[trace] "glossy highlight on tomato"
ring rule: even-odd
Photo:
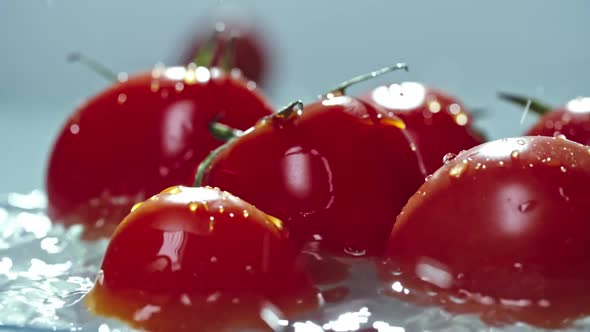
[[[459,100],[440,90],[432,88],[416,82],[404,82],[384,86],[380,86],[363,95],[363,99],[380,106],[402,119],[405,123],[407,131],[414,141],[421,155],[428,173],[432,173],[442,166],[444,156],[450,153],[455,154],[483,143],[485,139],[473,129],[473,116]]]
[[[198,326],[200,330],[211,331],[249,327],[268,329],[261,320],[261,310],[274,310],[279,316],[316,308],[319,304],[317,294],[300,262],[297,249],[290,241],[281,221],[262,212],[246,202],[228,193],[212,188],[177,187],[169,188],[136,206],[115,231],[107,249],[96,284],[86,299],[86,304],[96,313],[121,319],[137,327],[158,331],[194,330]]]
[[[260,121],[255,127],[216,151],[200,168],[197,184],[220,187],[244,198],[264,211],[281,218],[297,242],[319,244],[320,248],[339,254],[355,256],[373,255],[381,252],[398,212],[423,181],[419,158],[405,132],[399,119],[359,99],[342,95],[328,95],[327,97],[298,109],[293,106]]]
[[[588,281],[590,277],[590,226],[587,209],[590,198],[590,149],[586,146],[558,137],[535,136],[504,139],[486,143],[461,153],[433,174],[411,198],[400,214],[392,231],[385,254],[393,263],[382,266],[382,276],[395,287],[433,292],[429,302],[442,304],[451,310],[477,312],[493,323],[521,321],[542,327],[561,327],[590,313]],[[406,273],[402,279],[395,270],[399,267]]]
[[[185,67],[156,68],[152,71],[135,75],[122,82],[117,82],[79,107],[66,121],[54,144],[47,166],[46,185],[49,205],[48,213],[52,220],[63,222],[67,224],[80,222],[103,229],[105,234],[109,234],[134,204],[151,196],[172,185],[190,185],[194,181],[197,165],[214,149],[225,142],[211,134],[210,123],[217,121],[237,129],[247,129],[259,119],[273,111],[266,99],[256,90],[254,85],[239,76],[213,68],[189,66]]]

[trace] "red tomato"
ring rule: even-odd
[[[484,138],[472,129],[472,117],[463,104],[457,99],[439,90],[428,87],[420,83],[412,82],[406,82],[399,84],[392,84],[388,86],[379,86],[365,95],[363,99],[383,107],[402,119],[406,124],[407,131],[415,142],[422,157],[428,173],[432,173],[442,166],[444,156],[449,153],[456,154],[463,150],[471,148],[484,142]]]
[[[317,297],[306,274],[299,263],[297,249],[290,241],[281,221],[264,213],[240,199],[226,192],[209,188],[172,187],[136,206],[117,228],[106,251],[97,282],[86,301],[93,311],[103,315],[118,317],[138,327],[161,331],[194,330],[213,330],[260,324],[260,311],[276,306],[283,312],[297,311],[308,306],[317,307]]]
[[[114,227],[128,212],[132,205],[170,186],[179,184],[192,185],[197,166],[212,150],[224,143],[212,135],[209,129],[210,122],[218,120],[234,128],[247,129],[261,117],[272,113],[271,107],[263,97],[250,83],[216,69],[209,70],[203,67],[170,67],[132,76],[125,82],[117,83],[85,103],[67,120],[56,141],[49,159],[46,180],[47,193],[49,202],[48,213],[52,219],[67,223],[82,222],[99,226],[106,224]]]
[[[590,145],[590,97],[580,97],[575,99],[570,100],[565,106],[553,109],[542,116],[535,125],[526,132],[527,135],[531,135],[552,136],[561,134],[565,135],[568,139],[586,145]]]
[[[590,227],[587,210],[590,197],[590,151],[588,147],[565,139],[536,136],[505,139],[487,143],[464,152],[435,172],[411,198],[400,214],[392,231],[385,254],[406,271],[405,281],[415,289],[429,289],[441,294],[430,300],[454,305],[447,296],[458,297],[469,304],[454,307],[482,312],[488,319],[504,321],[519,320],[542,326],[559,326],[575,318],[590,314],[588,281],[590,277]],[[386,280],[390,282],[397,280],[389,265],[384,274]]]
[[[232,64],[232,67],[241,70],[245,76],[258,84],[263,84],[267,78],[271,65],[271,59],[263,36],[252,23],[248,23],[234,19],[221,18],[212,23],[200,27],[200,34],[195,37],[187,51],[182,56],[180,62],[183,66],[195,61],[198,65],[209,66],[211,61],[217,58],[227,56]],[[233,45],[231,51],[228,47],[233,37]],[[233,54],[225,54],[230,51]],[[204,60],[207,63],[199,63]]]
[[[320,247],[336,253],[357,256],[380,253],[398,212],[423,181],[418,158],[403,130],[403,121],[359,99],[341,95],[327,97],[298,110],[288,109],[263,120],[247,133],[220,149],[201,167],[197,183],[219,187],[242,197],[263,210],[284,220],[295,239],[302,243],[307,241],[320,242]]]

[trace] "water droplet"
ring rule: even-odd
[[[208,298],[204,301],[208,301],[206,302],[209,303],[217,302],[221,296],[221,292],[216,292],[212,294],[206,297]]]
[[[79,125],[77,124],[74,124],[70,125],[69,129],[70,131],[73,135],[77,135],[79,133],[80,129]]]
[[[351,246],[349,246],[344,248],[344,252],[350,256],[359,257],[366,255],[367,251],[365,249],[359,248],[358,249]]]
[[[475,167],[476,170],[479,170],[481,168],[482,164],[481,163],[477,163]]]
[[[569,196],[567,196],[563,188],[564,187],[559,187],[558,190],[561,197],[567,202],[570,200]]]
[[[460,113],[461,112],[461,108],[458,104],[454,103],[449,106],[449,112],[455,115]]]
[[[549,307],[551,305],[549,300],[544,299],[542,299],[538,301],[538,305],[541,307]]]
[[[170,171],[168,167],[164,166],[160,166],[159,169],[159,173],[162,177],[166,177],[169,173]]]
[[[466,114],[465,113],[461,113],[455,116],[455,122],[460,126],[465,126],[468,122],[468,118]]]
[[[184,88],[184,83],[180,82],[177,82],[175,85],[175,89],[177,92],[181,92]]]
[[[189,207],[190,211],[194,212],[198,210],[199,204],[196,202],[191,202],[189,205]]]
[[[519,145],[525,145],[525,141],[521,139],[519,139],[515,142]]]
[[[427,182],[431,179],[433,175],[431,174],[426,177],[425,178],[425,182]]]
[[[435,100],[429,102],[428,107],[429,111],[433,113],[437,113],[441,110],[441,106],[439,102]]]
[[[401,293],[403,291],[404,287],[401,283],[402,282],[396,281],[391,285],[391,289],[396,292],[399,293]]]
[[[465,297],[449,296],[449,300],[454,303],[459,304],[463,304],[467,302],[467,299]]]
[[[180,187],[176,186],[172,187],[171,187],[164,190],[161,192],[163,193],[172,194],[170,195],[180,194],[182,191]]]
[[[132,208],[131,207],[131,212],[135,211],[136,210],[142,205],[143,205],[143,202],[139,202],[135,204],[134,204]]]
[[[127,95],[123,93],[120,93],[117,98],[117,103],[120,104],[124,104],[127,100]]]
[[[192,303],[189,296],[188,295],[183,293],[180,298],[181,303],[185,305],[185,306],[189,306],[193,304]]]
[[[224,208],[221,204],[218,209],[220,214],[223,214],[224,212]]]
[[[560,170],[562,173],[566,173],[567,172],[567,168],[564,166],[560,166]]]
[[[249,216],[249,212],[247,210],[243,210],[243,216],[244,218],[248,218]]]
[[[230,218],[234,218],[234,216],[235,216],[233,212],[230,212],[229,215]]]
[[[533,200],[529,200],[521,203],[518,206],[518,210],[523,213],[526,213],[531,211],[537,206],[537,202]]]
[[[517,150],[513,150],[515,151],[512,151],[510,155],[512,159],[518,159],[520,154],[521,153]]]
[[[502,167],[504,166],[504,161],[499,161],[499,166]]]
[[[456,164],[458,165],[453,166],[449,172],[449,175],[454,178],[460,178],[467,169],[469,164],[467,160],[463,160],[463,162]]]
[[[210,262],[212,263],[216,263],[218,262],[218,258],[215,256],[211,256],[210,258]]]
[[[412,142],[410,145],[411,152],[412,151],[416,151],[417,149],[416,145],[414,145],[416,144]]]
[[[160,86],[159,82],[157,81],[152,81],[150,85],[150,88],[152,92],[157,92],[159,90]]]
[[[566,136],[561,133],[562,132],[556,131],[555,131],[553,135],[553,137],[557,138],[558,139],[566,139]]]
[[[443,156],[443,163],[446,164],[451,161],[455,159],[457,156],[456,154],[452,153],[448,153]]]
[[[517,269],[522,269],[523,267],[523,265],[521,263],[517,262],[512,265]]]
[[[154,67],[151,74],[152,74],[152,78],[156,79],[160,78],[165,69],[165,65],[163,63],[159,62],[154,66]]]

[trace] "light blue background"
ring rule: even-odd
[[[256,12],[274,43],[277,56],[275,76],[270,89],[272,99],[278,106],[296,98],[308,100],[344,79],[403,59],[411,65],[411,73],[397,73],[350,91],[359,92],[379,82],[402,80],[420,80],[445,89],[458,96],[469,106],[487,108],[493,113],[479,123],[492,138],[518,135],[535,119],[532,115],[521,125],[518,109],[496,100],[495,91],[504,90],[529,94],[559,105],[574,96],[589,94],[590,62],[590,1],[496,1],[480,2],[464,0],[448,1],[361,1],[313,0],[303,1],[234,1]],[[171,63],[180,51],[183,43],[201,18],[220,1],[72,0],[0,0],[0,192],[16,191],[21,192],[42,187],[47,154],[61,123],[78,102],[105,87],[106,81],[80,66],[66,63],[65,56],[69,51],[79,50],[96,57],[117,71],[133,72],[150,68],[157,62]]]

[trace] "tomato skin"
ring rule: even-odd
[[[380,106],[392,112],[406,123],[407,130],[417,146],[429,175],[443,165],[443,157],[449,153],[455,154],[483,143],[485,139],[478,133],[472,129],[473,117],[462,103],[457,99],[440,90],[414,82],[406,82],[399,84],[392,84],[388,86],[380,86],[363,95],[363,99]]]
[[[82,223],[113,226],[120,222],[134,204],[170,186],[179,184],[192,185],[197,166],[211,151],[223,143],[211,134],[208,127],[210,122],[216,119],[237,129],[247,129],[261,117],[272,113],[272,108],[262,95],[244,80],[228,75],[217,69],[172,67],[138,74],[121,83],[116,83],[81,106],[67,120],[56,140],[48,162],[46,178],[46,186],[49,204],[48,213],[53,220],[69,223]]]
[[[307,274],[300,262],[297,248],[290,242],[288,232],[284,229],[281,221],[262,212],[246,202],[228,193],[212,188],[197,188],[177,186],[172,187],[136,206],[117,228],[106,251],[97,282],[86,301],[92,310],[100,314],[118,317],[138,326],[161,330],[179,329],[178,319],[188,322],[187,331],[196,326],[211,326],[211,331],[221,323],[211,319],[221,312],[235,313],[241,317],[227,317],[226,321],[241,320],[254,324],[259,319],[259,309],[267,303],[280,306],[288,303],[297,306],[295,299],[303,298],[310,306],[317,306],[317,298]],[[158,315],[144,321],[137,319],[137,311],[147,305],[156,305]]]
[[[308,241],[319,242],[321,248],[340,254],[348,254],[354,256],[373,255],[381,252],[396,215],[408,198],[423,181],[418,158],[404,132],[398,126],[402,125],[399,120],[356,98],[340,96],[324,99],[305,106],[301,112],[294,112],[286,118],[276,115],[262,121],[245,135],[235,140],[220,150],[209,163],[202,166],[201,184],[219,187],[242,197],[266,212],[276,216],[284,221],[296,241],[303,244]]]
[[[527,131],[524,135],[533,136],[539,135],[544,136],[553,136],[561,134],[565,135],[568,139],[586,145],[590,145],[590,97],[580,97],[571,100],[565,106],[554,109],[545,114],[538,120],[536,124]]]
[[[238,198],[226,192],[211,188],[172,187],[140,204],[123,221],[114,233],[108,248],[101,268],[103,272],[102,285],[112,289],[137,289],[155,292],[194,292],[206,294],[220,290],[229,291],[252,292],[282,289],[291,277],[302,276],[301,272],[295,273],[297,250],[290,242],[281,221],[264,213]]]
[[[561,138],[535,136],[505,139],[486,143],[464,152],[434,173],[408,202],[400,214],[390,236],[385,255],[414,276],[423,287],[429,287],[448,295],[464,297],[480,304],[479,309],[492,307],[480,300],[487,299],[496,304],[509,301],[526,300],[529,305],[509,311],[511,319],[524,320],[533,324],[555,326],[590,312],[587,302],[589,295],[587,281],[590,277],[590,225],[588,221],[587,206],[590,201],[590,152],[589,147]],[[388,280],[393,280],[387,270],[383,275]],[[494,307],[500,313],[507,310]]]

